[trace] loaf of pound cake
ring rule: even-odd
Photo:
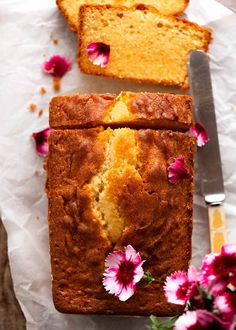
[[[193,204],[193,166],[195,139],[178,130],[178,114],[176,118],[176,131],[171,131],[164,123],[160,130],[148,129],[149,112],[143,101],[143,93],[131,94],[142,110],[146,128],[135,129],[135,124],[128,128],[130,121],[126,121],[127,127],[111,128],[106,125],[102,126],[102,115],[106,106],[110,107],[116,95],[79,95],[54,98],[50,105],[50,114],[52,131],[49,138],[49,153],[46,166],[47,172],[48,215],[53,286],[53,300],[57,310],[67,313],[102,314],[137,315],[174,315],[182,310],[179,306],[167,302],[163,292],[163,285],[157,280],[150,285],[143,281],[138,283],[136,292],[129,300],[122,302],[104,289],[102,282],[106,256],[113,251],[131,244],[145,261],[143,267],[145,272],[151,272],[155,278],[164,281],[167,275],[178,270],[187,270],[191,256],[192,214]],[[167,168],[178,156],[183,158],[188,175],[177,184],[172,184],[168,181]],[[171,109],[178,108],[177,113],[181,112],[181,97],[157,94],[157,98],[169,99]],[[166,118],[164,107],[160,113],[159,107],[162,102],[153,102],[150,106],[153,113],[159,113],[160,117]],[[84,114],[83,105],[88,112],[90,128]],[[185,113],[186,97],[183,96],[182,106]],[[60,116],[56,117],[56,108]],[[191,106],[188,113],[191,117]]]
[[[156,1],[150,0],[141,0],[143,1],[135,0],[56,0],[57,5],[59,9],[66,18],[70,28],[72,31],[77,32],[78,28],[78,14],[80,6],[86,4],[96,4],[101,5],[105,4],[110,5],[131,7],[135,5],[141,4],[149,5],[154,7],[161,13],[168,15],[177,15],[183,13],[188,4],[189,0],[160,0]]]
[[[131,8],[95,5],[83,5],[80,8],[79,51],[78,62],[80,69],[84,73],[131,80],[142,83],[150,83],[179,86],[184,89],[188,87],[187,63],[189,54],[192,50],[200,50],[207,51],[211,38],[211,30],[198,25],[176,17],[163,15],[153,8],[142,5]]]

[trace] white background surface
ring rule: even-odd
[[[28,329],[53,330],[81,329],[86,330],[135,330],[143,330],[146,318],[126,318],[68,315],[59,314],[54,308],[51,298],[51,284],[48,245],[47,212],[47,203],[44,191],[44,172],[42,166],[42,159],[36,155],[31,135],[32,131],[37,131],[48,126],[48,102],[54,93],[51,87],[51,78],[42,74],[41,67],[44,59],[54,54],[65,55],[73,60],[73,69],[63,78],[61,94],[75,89],[80,92],[118,92],[122,90],[141,91],[172,91],[174,89],[148,85],[138,85],[133,83],[83,75],[79,73],[76,63],[76,37],[69,30],[63,18],[58,11],[53,0],[0,0],[0,33],[1,37],[0,68],[0,116],[1,121],[0,138],[0,210],[3,221],[8,233],[8,245],[10,262],[16,295],[26,316]],[[227,197],[225,207],[229,230],[228,237],[229,242],[236,243],[236,36],[236,16],[213,0],[192,0],[187,12],[188,18],[201,24],[206,24],[214,29],[214,40],[210,48],[211,66],[223,170]],[[209,247],[208,242],[207,215],[202,198],[199,192],[198,175],[196,175],[196,190],[194,214],[193,261],[197,266]],[[36,113],[30,113],[27,108],[30,103],[36,103],[39,109],[44,108],[44,115],[39,118]],[[59,45],[54,45],[50,39],[51,32],[54,38],[59,39]],[[42,85],[48,90],[43,96],[38,93]],[[39,176],[35,176],[35,171],[39,171]]]

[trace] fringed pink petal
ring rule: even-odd
[[[189,177],[189,175],[187,169],[186,169],[184,164],[185,162],[183,157],[176,157],[173,163],[171,163],[167,170],[168,178],[169,182],[172,184],[176,184],[180,182],[182,180]]]
[[[72,66],[72,62],[68,59],[62,56],[58,55],[55,55],[51,57],[43,63],[43,68],[44,72],[56,78],[61,78],[70,70]]]
[[[93,64],[102,67],[100,68],[104,68],[108,65],[110,53],[110,46],[101,42],[91,42],[87,47],[87,52],[89,59]]]
[[[38,155],[43,157],[47,155],[48,153],[48,138],[51,131],[51,129],[49,128],[47,128],[41,131],[32,133],[32,137],[34,138],[36,147],[36,152],[37,150]]]
[[[190,130],[193,135],[197,138],[197,146],[201,147],[205,145],[209,140],[209,138],[207,132],[203,126],[198,123],[196,123]]]
[[[175,325],[174,330],[229,330],[230,328],[230,323],[226,322],[223,321],[214,314],[206,310],[199,310],[195,311],[188,311],[178,318],[178,319],[175,323]]]
[[[125,261],[125,256],[123,252],[121,251],[115,251],[113,252],[108,254],[107,258],[105,260],[105,267],[119,267],[119,264],[123,261]]]
[[[124,301],[123,302],[127,300],[134,294],[135,290],[135,286],[131,285],[130,286],[124,287],[122,289],[118,296],[120,301]]]
[[[236,293],[224,293],[223,295],[219,296],[216,297],[214,302],[221,315],[226,319],[232,320],[232,319],[236,314]]]
[[[196,311],[187,311],[186,313],[179,317],[175,324],[174,330],[189,330],[196,324],[197,320],[197,315]]]

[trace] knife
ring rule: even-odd
[[[221,246],[226,243],[226,219],[223,207],[223,203],[225,199],[223,176],[222,171],[220,154],[215,113],[209,64],[207,54],[202,51],[192,51],[190,55],[188,67],[189,72],[190,88],[193,99],[194,116],[196,121],[202,125],[206,130],[208,134],[209,140],[203,147],[198,148],[197,154],[201,180],[201,188],[208,210],[210,238],[211,252],[217,253],[220,252]]]

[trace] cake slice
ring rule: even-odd
[[[143,266],[145,271],[151,272],[155,278],[164,281],[167,275],[178,270],[186,271],[191,257],[192,212],[193,204],[193,159],[195,139],[182,133],[169,131],[137,130],[126,128],[114,129],[92,128],[90,129],[53,130],[49,139],[49,154],[47,164],[47,189],[49,204],[48,214],[53,285],[53,297],[55,306],[59,311],[67,313],[101,314],[142,315],[156,314],[162,316],[179,314],[182,310],[181,306],[168,303],[164,295],[162,284],[155,282],[150,285],[142,281],[138,283],[136,292],[128,301],[122,302],[116,297],[107,293],[102,284],[102,279],[105,268],[105,257],[115,249],[121,249],[130,244],[135,248],[146,261]],[[171,184],[167,177],[167,167],[179,156],[183,157],[188,176],[176,185]]]
[[[188,4],[189,0],[160,0],[156,1],[150,0],[144,0],[140,1],[136,0],[56,0],[57,5],[59,9],[68,21],[69,26],[72,31],[77,32],[78,26],[78,14],[80,6],[86,4],[99,4],[103,5],[103,4],[132,7],[133,6],[141,3],[146,5],[150,5],[154,7],[164,14],[169,15],[175,15],[180,14],[184,11]]]
[[[79,128],[92,127],[100,125],[106,126],[117,127],[125,126],[139,128],[172,129],[170,130],[188,131],[192,123],[192,100],[191,96],[159,93],[143,93],[121,92],[118,96],[114,94],[80,94],[69,96],[58,96],[53,98],[50,103],[50,119],[49,117],[50,126],[54,128]]]
[[[163,15],[151,7],[139,6],[132,8],[110,6],[88,5],[83,5],[80,10],[79,51],[78,62],[81,71],[85,73],[99,75],[116,78],[132,80],[139,82],[153,83],[167,85],[174,85],[184,88],[188,88],[187,65],[189,53],[193,50],[202,50],[207,51],[209,43],[211,39],[211,30],[198,25],[176,17]],[[100,63],[105,57],[105,62]]]
[[[146,127],[148,127],[148,102],[153,99],[155,94],[130,93],[124,92],[117,98],[113,94],[99,95],[93,94],[57,97],[52,100],[50,108],[51,125],[53,129],[49,138],[49,151],[46,167],[47,172],[48,216],[54,304],[59,312],[91,314],[144,315],[156,314],[162,316],[179,314],[183,307],[168,303],[164,295],[162,282],[171,273],[178,270],[187,271],[191,256],[191,245],[193,198],[193,182],[195,139],[187,134],[168,130],[134,129],[135,123],[130,129],[131,120],[124,121],[127,127],[113,128],[100,126],[92,127],[104,123],[104,114],[111,113],[105,108],[111,106],[111,102],[119,103],[121,99],[127,97],[131,103],[135,100],[139,108],[139,113],[143,113]],[[145,281],[138,282],[135,294],[125,302],[121,302],[118,298],[108,293],[103,286],[102,281],[107,255],[115,249],[122,249],[131,244],[145,261],[143,267],[145,272],[150,272],[158,280],[149,285]],[[168,180],[168,167],[179,157],[183,158],[186,175],[175,185]],[[188,100],[183,96],[156,94],[157,100],[169,98],[169,106],[162,106],[161,118],[168,117],[169,108],[173,111],[175,103],[178,114],[181,98],[184,103]],[[159,109],[160,102],[154,102],[149,109]],[[114,122],[119,123],[116,119],[119,112],[117,107],[114,117]],[[89,120],[84,119],[87,110]],[[85,128],[72,128],[80,125]],[[109,124],[113,120],[111,115]]]

